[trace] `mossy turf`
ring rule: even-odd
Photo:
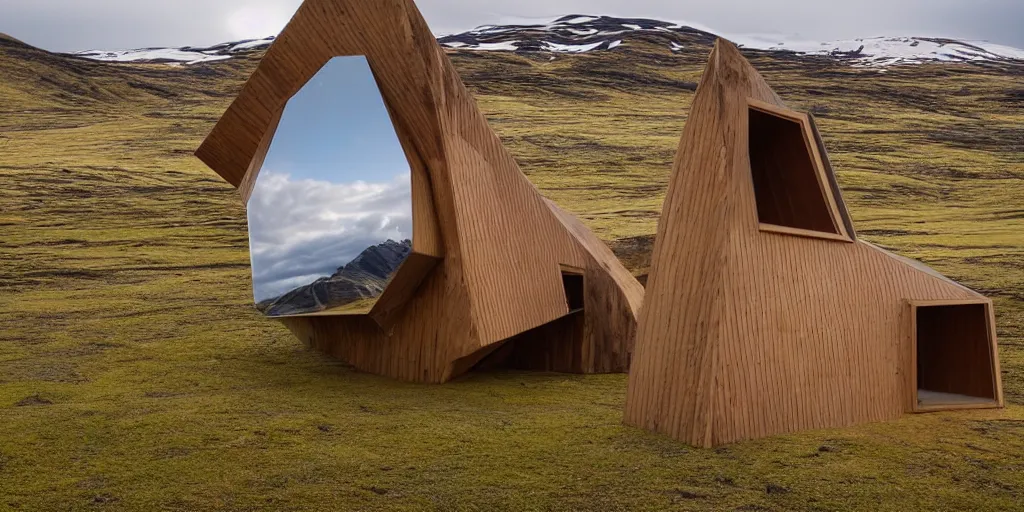
[[[252,306],[244,212],[233,190],[190,155],[256,63],[255,57],[189,67],[110,65],[55,56],[0,38],[0,510],[561,510],[991,510],[1024,509],[1024,108],[1021,65],[922,65],[879,72],[815,59],[790,59],[751,54],[754,63],[794,107],[815,112],[861,237],[926,263],[996,300],[1007,410],[909,416],[900,421],[789,435],[705,451],[621,425],[626,376],[582,376],[501,372],[471,375],[445,386],[411,385],[360,373],[303,348],[280,324],[261,318]],[[610,52],[559,57],[460,52],[451,55],[493,125],[536,185],[608,240],[637,275],[645,272],[669,169],[708,47],[694,44],[673,55],[666,42],[647,35]]]

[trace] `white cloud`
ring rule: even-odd
[[[288,6],[277,4],[257,4],[253,5],[245,5],[235,10],[228,15],[227,28],[233,39],[260,39],[278,33],[282,30],[292,14]]]
[[[259,301],[276,296],[335,272],[368,247],[390,239],[400,241],[412,238],[411,176],[406,172],[387,183],[337,183],[308,179],[293,179],[290,174],[263,169],[248,204],[249,232],[255,298]]]

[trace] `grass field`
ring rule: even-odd
[[[410,385],[360,373],[304,349],[280,324],[263,319],[252,306],[244,211],[233,190],[191,155],[257,62],[255,57],[190,67],[100,64],[49,54],[0,37],[0,510],[325,510],[390,508],[410,510],[998,510],[1024,508],[1024,64],[925,65],[876,71],[821,60],[750,56],[791,106],[815,112],[860,236],[924,263],[995,298],[1007,410],[915,416],[894,422],[777,437],[705,451],[620,425],[627,378],[623,375],[581,376],[503,372],[472,375],[445,386]],[[678,54],[640,38],[614,51],[550,59],[498,53],[452,53],[453,60],[493,125],[536,185],[605,238],[635,273],[645,273],[671,161],[708,48],[693,44]]]

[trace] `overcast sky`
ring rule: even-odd
[[[984,40],[1024,48],[1024,0],[869,0],[847,1],[823,0],[418,0],[418,4],[436,34],[464,31],[479,25],[501,23],[523,18],[551,18],[565,14],[603,14],[699,23],[724,33],[771,33],[817,40],[828,40],[875,36],[944,36],[954,38]],[[302,0],[0,0],[0,31],[52,51],[137,48],[151,46],[207,45],[238,39],[263,37],[278,32]]]
[[[254,294],[256,303],[279,296],[295,288],[333,274],[369,247],[390,240],[401,242],[412,238],[411,188],[409,174],[400,175],[389,181],[376,183],[323,181],[263,169],[247,206]]]

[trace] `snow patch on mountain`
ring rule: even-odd
[[[603,40],[595,43],[578,45],[565,44],[561,44],[553,42],[545,42],[546,50],[553,52],[578,53],[588,52],[593,50],[605,43]]]
[[[92,50],[75,53],[79,56],[95,60],[117,62],[133,62],[137,61],[160,62],[178,62],[189,64],[229,59],[231,55],[220,55],[169,48],[146,49],[111,51]]]
[[[578,24],[591,22],[600,19],[599,17],[585,16],[580,16],[570,19],[566,19],[562,18],[556,21],[569,24]]]
[[[492,43],[481,43],[471,46],[465,43],[456,41],[444,43],[440,43],[444,46],[453,49],[468,49],[480,51],[510,51],[514,52],[518,49],[516,45],[519,41],[511,41]]]
[[[233,43],[229,51],[232,52],[237,52],[246,50],[261,49],[268,48],[275,38],[272,37],[268,38],[237,43]]]

